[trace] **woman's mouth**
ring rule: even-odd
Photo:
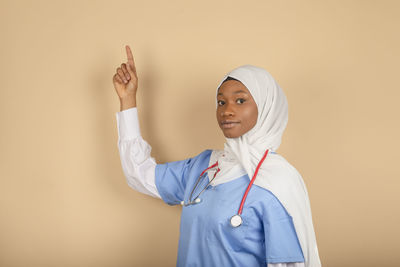
[[[234,127],[238,124],[240,123],[236,121],[222,121],[221,123],[221,127],[224,129],[229,129]]]

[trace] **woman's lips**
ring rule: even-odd
[[[225,129],[229,129],[234,127],[238,124],[240,123],[238,122],[230,121],[226,121],[225,123],[225,121],[221,123],[222,128]]]

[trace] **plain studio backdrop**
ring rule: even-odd
[[[289,105],[289,120],[279,151],[301,173],[309,191],[314,223],[322,266],[394,266],[400,262],[400,227],[399,115],[400,5],[398,1],[232,1],[2,1],[0,5],[0,123],[0,266],[120,267],[137,266],[174,266],[176,261],[181,207],[170,207],[161,201],[139,193],[128,187],[121,167],[117,145],[117,128],[115,114],[120,108],[119,100],[112,84],[112,77],[116,69],[126,58],[124,46],[129,43],[133,51],[139,76],[138,109],[142,135],[153,148],[152,154],[159,163],[184,159],[195,155],[208,148],[223,149],[224,138],[215,119],[215,89],[223,75],[237,66],[251,64],[265,68],[274,76],[286,94]]]

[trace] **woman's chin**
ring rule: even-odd
[[[223,133],[226,138],[235,138],[240,137],[240,135],[232,131],[223,130]]]

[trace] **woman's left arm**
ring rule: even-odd
[[[275,197],[273,197],[266,206],[263,212],[263,219],[265,240],[266,258],[269,267],[304,267],[305,260],[299,240],[293,223],[293,220],[279,200]]]

